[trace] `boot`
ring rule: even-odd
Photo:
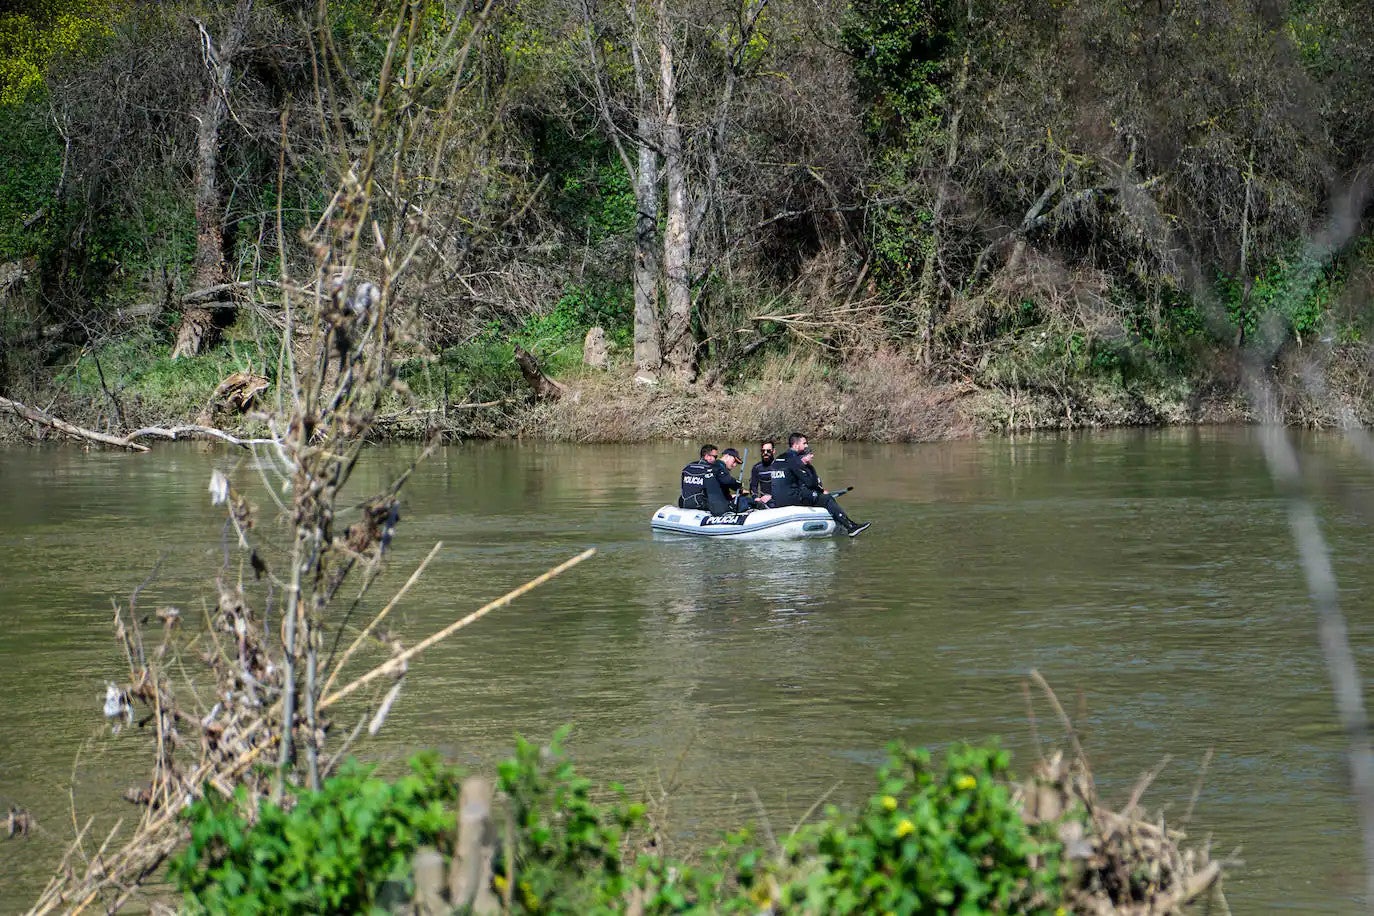
[[[871,522],[857,522],[846,515],[839,520],[849,537],[856,537],[871,526]]]

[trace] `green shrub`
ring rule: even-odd
[[[205,407],[218,384],[231,373],[248,367],[274,380],[276,366],[271,356],[275,353],[276,341],[271,338],[264,339],[261,350],[256,341],[232,338],[196,359],[171,360],[171,331],[146,328],[128,337],[117,339],[81,356],[56,375],[55,384],[80,399],[103,400],[101,378],[128,409],[147,419],[162,421],[193,417]]]
[[[1052,913],[1061,897],[1060,849],[1049,828],[1026,825],[1009,789],[1008,754],[993,747],[955,747],[938,768],[926,751],[893,747],[877,793],[855,814],[831,807],[820,821],[785,838],[780,853],[759,845],[747,830],[731,834],[693,866],[666,857],[646,843],[635,853],[636,828],[644,824],[644,806],[627,802],[623,788],[612,785],[609,800],[596,801],[591,782],[577,774],[563,752],[566,727],[544,749],[518,738],[515,755],[500,765],[499,781],[506,811],[496,813],[499,843],[491,887],[518,914],[609,914],[623,912],[633,897],[644,914],[795,912],[816,913]],[[190,910],[237,913],[368,912],[386,883],[410,893],[410,858],[422,844],[450,851],[451,805],[458,795],[458,774],[424,755],[412,761],[413,774],[389,784],[354,763],[317,793],[296,792],[294,808],[262,805],[255,820],[246,816],[244,800],[205,799],[190,808],[191,845],[170,870]]]
[[[559,729],[547,750],[518,738],[515,756],[500,765],[500,788],[510,800],[515,842],[496,871],[495,882],[503,892],[509,892],[514,902],[529,912],[562,913],[617,912],[629,885],[623,864],[621,844],[626,831],[640,821],[645,810],[639,805],[623,803],[623,789],[612,787],[622,802],[606,808],[591,801],[591,783],[578,775],[561,750],[568,728]],[[508,890],[512,877],[516,884]]]
[[[350,761],[337,776],[326,781],[319,792],[297,791],[290,809],[264,803],[251,818],[242,789],[232,801],[209,791],[186,812],[192,838],[186,851],[172,862],[169,875],[184,895],[188,911],[242,914],[291,913],[364,913],[372,911],[384,884],[399,882],[411,891],[410,859],[420,846],[447,844],[455,825],[453,805],[459,794],[459,774],[430,753],[411,759],[411,773],[391,782],[375,777],[371,769]]]
[[[534,351],[548,353],[563,349],[574,351],[576,361],[581,359],[581,346],[586,332],[593,326],[603,326],[610,341],[623,347],[629,345],[632,333],[630,291],[624,284],[568,284],[551,311],[529,318],[514,336],[521,344]]]
[[[873,796],[856,818],[846,818],[833,808],[820,824],[797,833],[786,844],[786,854],[800,865],[800,874],[782,889],[779,902],[783,908],[800,906],[817,913],[858,913],[957,914],[1053,912],[1060,895],[1060,846],[1047,832],[1027,826],[1008,786],[1009,754],[996,748],[957,746],[949,751],[943,767],[932,766],[930,752],[893,747],[887,766],[880,771],[880,794]]]

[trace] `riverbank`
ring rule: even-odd
[[[1244,394],[1236,361],[1217,356],[1204,371],[1168,372],[1155,365],[1080,371],[1062,360],[1051,369],[1032,373],[1025,365],[973,367],[962,379],[937,378],[906,353],[880,349],[864,361],[838,365],[809,354],[774,354],[757,361],[729,383],[685,385],[636,377],[624,353],[605,370],[590,369],[563,355],[550,367],[561,391],[557,397],[535,398],[506,352],[463,353],[461,359],[413,360],[404,376],[410,393],[391,397],[380,410],[374,436],[388,441],[419,439],[434,431],[447,440],[513,437],[566,442],[605,443],[682,439],[751,440],[800,428],[822,439],[883,442],[941,441],[1036,430],[1253,423],[1259,418]],[[42,380],[15,387],[14,398],[90,430],[119,435],[149,425],[208,424],[245,437],[265,433],[253,410],[274,398],[271,366],[256,342],[239,338],[195,360],[170,360],[167,343],[138,336],[80,355]],[[1267,373],[1277,409],[1289,425],[1325,429],[1374,422],[1374,398],[1365,369],[1372,355],[1363,343],[1332,348],[1292,347],[1273,362]],[[235,373],[260,378],[266,387],[248,406],[230,404],[217,389]],[[23,441],[55,435],[14,416],[0,415],[0,441]]]

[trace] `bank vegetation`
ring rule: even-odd
[[[711,418],[715,432],[744,436],[796,426],[834,437],[912,439],[1035,427],[1257,419],[1239,384],[1252,367],[1276,386],[1276,411],[1291,423],[1334,426],[1370,420],[1369,191],[1374,24],[1355,0],[1258,0],[1027,4],[998,0],[630,0],[525,0],[473,6],[438,0],[177,0],[168,4],[18,0],[0,16],[0,395],[106,435],[190,423],[261,433],[252,413],[284,384],[278,353],[307,331],[283,310],[282,283],[313,270],[312,234],[329,215],[338,164],[356,164],[393,101],[378,88],[396,77],[426,113],[443,112],[444,152],[428,158],[404,135],[387,167],[405,196],[378,203],[424,227],[425,267],[405,280],[417,308],[398,338],[398,380],[414,398],[386,402],[374,436],[528,433],[588,440],[682,434]],[[459,70],[431,72],[458,28],[478,36]],[[384,53],[400,21],[417,21],[404,60]]]

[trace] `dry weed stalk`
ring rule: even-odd
[[[487,12],[457,16],[446,36],[421,35],[430,23],[422,4],[405,4],[391,34],[362,149],[341,158],[339,188],[305,242],[313,255],[313,277],[297,283],[285,269],[280,289],[286,323],[275,408],[261,417],[273,438],[256,450],[268,494],[287,519],[288,544],[276,545],[260,531],[254,506],[219,470],[209,484],[212,503],[226,507],[224,562],[217,579],[217,597],[202,626],[171,608],[148,613],[138,606],[139,587],[113,619],[128,668],[127,680],[108,687],[105,711],[116,727],[131,727],[150,742],[152,768],[149,780],[125,794],[140,810],[130,831],[116,824],[92,855],[87,846],[90,824],[82,828],[31,913],[120,909],[185,840],[179,813],[201,792],[245,790],[252,809],[265,797],[281,801],[286,785],[320,786],[369,718],[375,734],[396,699],[409,658],[591,555],[589,550],[408,649],[375,633],[376,625],[417,578],[424,564],[341,655],[335,652],[378,577],[399,520],[399,493],[415,464],[383,491],[361,499],[346,490],[385,400],[408,397],[393,360],[412,308],[407,300],[423,246],[438,244],[426,213],[435,208],[442,180],[406,174],[403,163],[419,164],[421,175],[440,175],[439,160],[452,161],[461,94],[474,84],[464,65]],[[334,727],[326,712],[339,700],[380,679],[390,679],[384,697],[376,696],[352,734],[326,757]],[[390,660],[326,693],[369,638],[391,654]],[[335,72],[327,27],[321,29],[321,73]],[[332,116],[341,149],[349,149],[336,102]],[[473,164],[479,151],[463,149],[462,161]],[[232,562],[230,531],[242,559]],[[414,53],[423,36],[427,54]]]
[[[1168,760],[1140,779],[1122,810],[1112,810],[1100,800],[1087,756],[1079,742],[1071,720],[1052,689],[1037,671],[1030,676],[1043,692],[1068,736],[1070,755],[1057,750],[1039,760],[1018,793],[1027,823],[1060,822],[1059,835],[1071,873],[1065,898],[1071,912],[1098,916],[1147,916],[1180,913],[1183,907],[1213,893],[1219,896],[1223,867],[1235,861],[1212,859],[1209,844],[1188,845],[1183,825],[1169,825],[1161,813],[1151,816],[1140,805],[1144,793]]]

